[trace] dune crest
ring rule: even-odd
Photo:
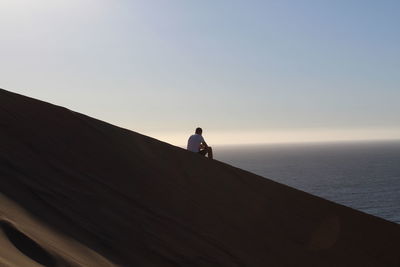
[[[8,248],[0,251],[0,266],[37,266],[42,261],[59,266],[196,266],[256,267],[267,266],[400,266],[400,232],[399,225],[331,202],[214,160],[209,160],[198,155],[134,132],[114,126],[67,109],[0,89],[0,186],[2,195],[0,201],[0,220],[3,224],[0,234],[0,243]],[[38,248],[35,255],[28,255],[15,239],[16,235],[27,240],[23,243]]]

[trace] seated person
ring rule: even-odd
[[[198,153],[204,156],[209,156],[207,157],[211,159],[213,158],[212,149],[213,148],[209,147],[202,136],[202,129],[200,128],[196,128],[195,133],[195,134],[190,136],[188,140],[187,149],[190,151]]]

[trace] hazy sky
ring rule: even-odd
[[[400,0],[275,0],[241,0],[142,0],[0,0],[0,87],[57,104],[129,129],[179,145],[183,145],[196,126],[203,127],[206,139],[210,144],[332,140],[351,139],[387,139],[400,138]]]

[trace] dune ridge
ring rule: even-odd
[[[104,122],[64,108],[0,89],[0,183],[1,193],[0,220],[11,225],[45,251],[55,266],[221,266],[386,266],[400,266],[400,225],[330,202],[215,160],[209,160],[198,155],[140,134]],[[38,266],[38,261],[13,246],[3,227],[0,237],[0,244],[7,244],[7,249],[0,251],[0,266],[19,266],[16,262],[24,261],[27,266]]]

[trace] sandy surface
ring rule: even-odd
[[[209,160],[198,155],[139,134],[126,130],[60,107],[0,90],[0,222],[0,266],[40,266],[39,261],[48,266],[113,266],[202,266],[206,267],[221,266],[386,266],[400,266],[400,229],[398,225],[313,196],[214,160]]]
[[[0,194],[0,265],[13,267],[32,266],[96,266],[116,266],[103,257],[90,249],[52,229],[35,218],[11,200],[7,199],[4,195]]]

